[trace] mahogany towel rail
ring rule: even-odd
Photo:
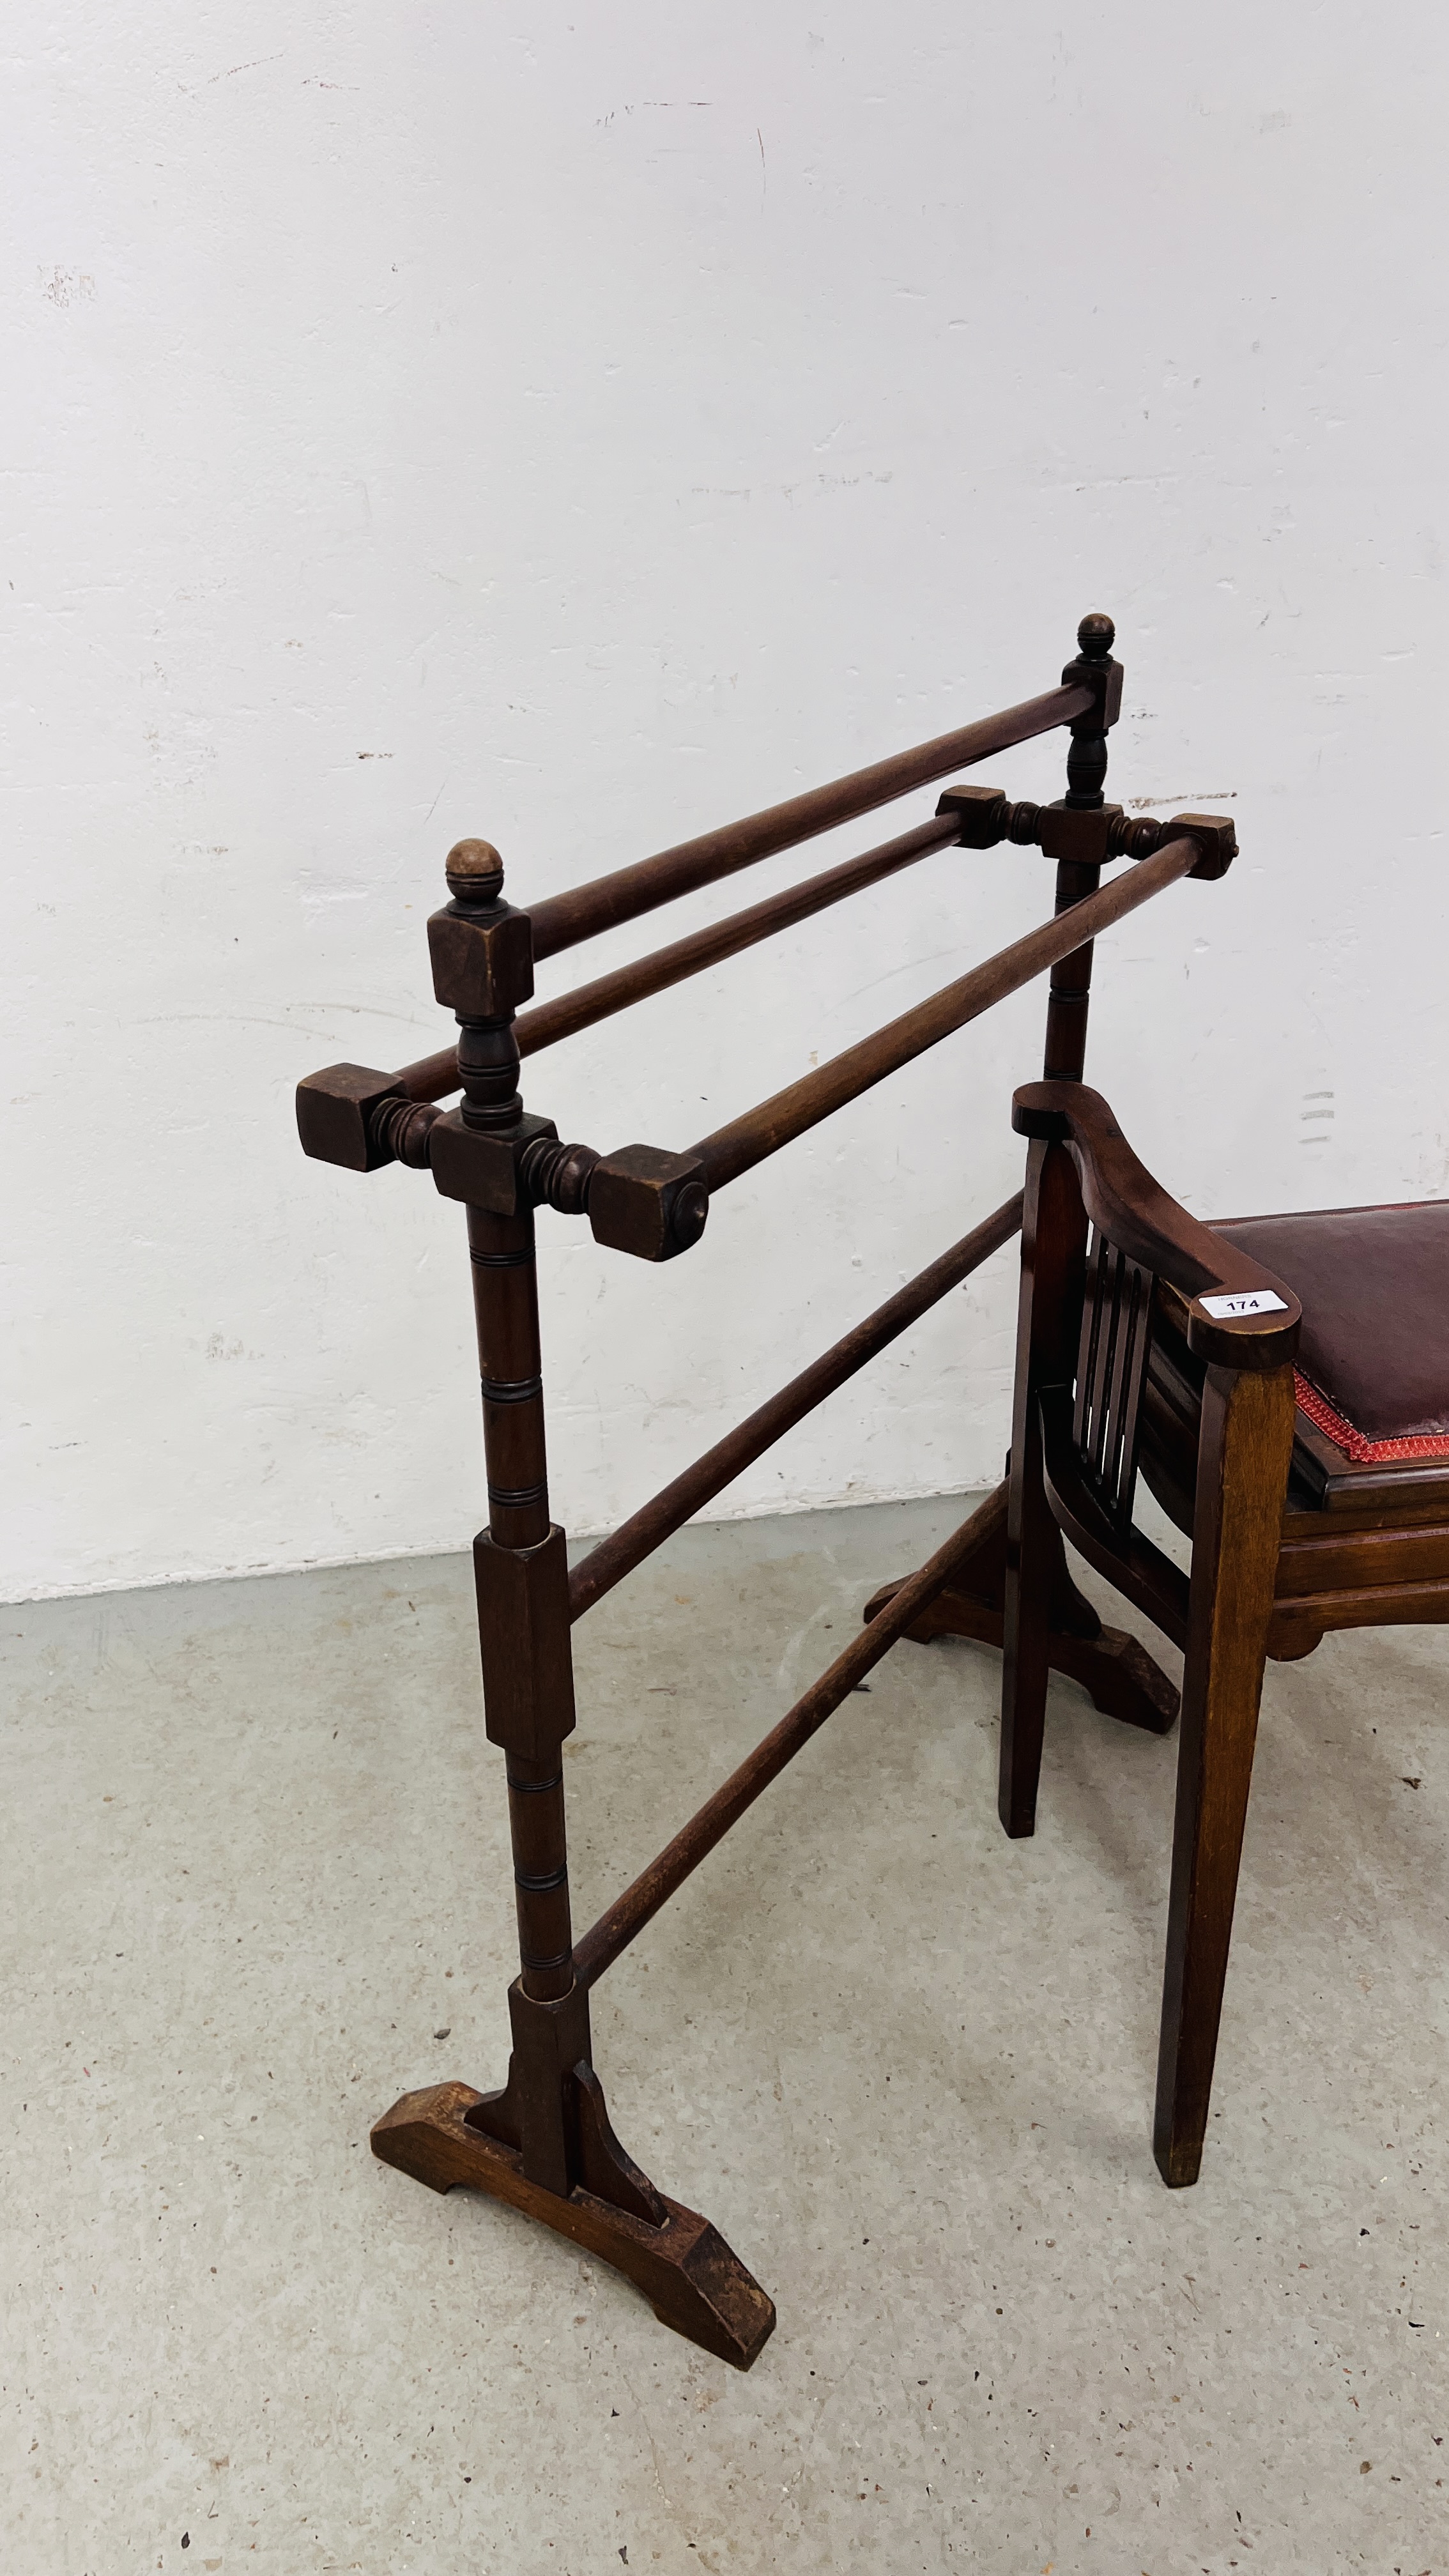
[[[523,911],[503,900],[503,861],[486,841],[459,842],[445,865],[451,901],[428,922],[435,995],[458,1019],[458,1042],[397,1074],[337,1064],[298,1085],[297,1122],[306,1153],[363,1172],[400,1160],[466,1207],[482,1378],[489,1521],[474,1543],[486,1735],[505,1752],[521,1967],[508,1995],[513,2045],[505,2087],[487,2096],[458,2081],[404,2095],[373,2129],[374,2153],[441,2191],[462,2182],[514,2204],[614,2265],[643,2288],[662,2321],[740,2367],[750,2365],[774,2326],[774,2305],[706,2220],[663,2197],[615,2138],[591,2055],[588,1990],[899,1636],[953,1630],[1000,1644],[1005,1557],[1004,1486],[989,1497],[915,1575],[875,1596],[859,1635],[589,1930],[576,1940],[570,1917],[561,1750],[575,1723],[570,1626],[725,1485],[1021,1229],[1020,1194],[993,1212],[640,1509],[569,1573],[563,1531],[549,1519],[535,1261],[535,1207],[586,1218],[599,1244],[659,1262],[699,1243],[713,1198],[733,1180],[1048,969],[1045,1078],[1081,1080],[1094,937],[1182,877],[1218,878],[1236,853],[1231,822],[1203,815],[1130,819],[1101,793],[1123,682],[1110,619],[1092,615],[1057,689]],[[518,1095],[521,1060],[949,846],[984,850],[1006,839],[1056,860],[1054,917],[826,1064],[686,1149],[570,1145]],[[528,1012],[535,962],[1056,727],[1070,728],[1066,797],[1044,807],[974,784],[947,789],[932,816],[877,847]],[[1176,1693],[1138,1644],[1103,1627],[1070,1580],[1058,1541],[1047,1655],[1117,1717],[1162,1732],[1176,1716]],[[1102,869],[1123,857],[1134,865],[1103,887]]]

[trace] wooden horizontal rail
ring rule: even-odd
[[[890,841],[521,1015],[514,1027],[521,1056],[536,1052],[822,911],[960,838],[959,815],[935,815]]]
[[[462,1088],[457,1066],[456,1042],[434,1054],[402,1068],[395,1077],[412,1101],[442,1101]]]
[[[533,1054],[820,912],[960,838],[959,816],[949,814],[933,816],[892,840],[836,866],[521,1015],[513,1026],[521,1057]],[[402,1069],[396,1077],[412,1100],[441,1100],[461,1088],[454,1045]]]
[[[1067,684],[744,819],[531,906],[534,959],[542,959],[870,811],[935,780],[1072,721],[1097,703],[1091,687]]]
[[[935,815],[889,841],[519,1016],[513,1027],[521,1057],[531,1055],[827,909],[959,839],[959,815]],[[441,1100],[460,1088],[455,1045],[402,1069],[396,1078],[412,1100]]]
[[[570,1576],[570,1613],[575,1621],[779,1439],[1015,1235],[1021,1226],[1022,1198],[1019,1192],[928,1266],[651,1499],[577,1565]]]
[[[945,1586],[996,1508],[996,1496],[989,1496],[918,1572],[901,1585],[823,1674],[574,1947],[574,1976],[586,1987],[595,1982],[866,1675]]]
[[[689,1149],[700,1164],[706,1185],[712,1194],[1091,940],[1189,871],[1200,856],[1197,840],[1185,836],[1168,841],[1160,851],[1102,890],[1074,904],[886,1026]]]

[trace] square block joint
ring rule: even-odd
[[[557,1141],[556,1123],[526,1112],[507,1130],[495,1133],[467,1127],[460,1109],[440,1118],[429,1133],[429,1156],[434,1182],[441,1195],[501,1216],[515,1215],[523,1204],[518,1185],[519,1164],[524,1147],[538,1138]]]
[[[531,920],[528,914],[502,902],[485,907],[468,907],[453,903],[429,917],[428,934],[436,999],[463,1020],[505,1019],[534,993]]]
[[[693,1155],[633,1144],[600,1160],[589,1179],[587,1209],[595,1241],[655,1263],[673,1258],[699,1240],[709,1210],[702,1166]]]
[[[1192,813],[1182,813],[1172,817],[1165,829],[1165,837],[1170,838],[1185,833],[1190,835],[1198,844],[1199,856],[1188,873],[1191,879],[1214,880],[1223,877],[1237,853],[1235,828],[1231,818]]]
[[[960,825],[955,846],[984,850],[994,846],[1003,839],[1008,801],[1004,791],[981,785],[957,785],[944,790],[938,800],[936,814],[957,817]]]
[[[1112,728],[1120,718],[1124,678],[1123,664],[1113,659],[1105,663],[1078,657],[1062,669],[1063,686],[1089,686],[1098,694],[1098,707],[1073,721],[1072,732],[1104,732]]]
[[[567,1550],[564,1531],[555,1524],[544,1541],[532,1549],[512,1550],[496,1545],[486,1531],[474,1538],[474,1562],[485,1707],[485,1731],[490,1741],[525,1761],[546,1762],[576,1726],[570,1635]]]
[[[405,1088],[391,1073],[343,1062],[305,1078],[297,1085],[296,1114],[299,1138],[305,1154],[350,1170],[369,1172],[395,1160],[392,1150],[375,1146],[370,1137],[371,1114],[384,1100],[407,1097]]]
[[[1083,810],[1070,807],[1062,799],[1043,807],[1040,816],[1040,847],[1046,857],[1099,867],[1107,861],[1109,836],[1113,825],[1122,819],[1123,809],[1117,805],[1105,805],[1096,809]]]

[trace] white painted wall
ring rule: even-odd
[[[1021,0],[526,7],[20,2],[8,41],[4,608],[7,632],[4,1593],[18,1596],[461,1545],[482,1515],[462,1216],[411,1173],[362,1180],[302,1161],[291,1124],[295,1078],[339,1055],[389,1065],[442,1043],[422,931],[459,833],[495,838],[523,902],[1052,683],[1086,607],[1111,609],[1130,678],[1109,784],[1121,798],[1234,805],[1244,856],[1223,885],[1179,888],[1102,946],[1091,1068],[1159,1174],[1202,1212],[1449,1191],[1440,727],[1445,665],[1444,14],[1425,5],[1070,9]],[[722,1196],[701,1252],[657,1272],[597,1252],[576,1225],[542,1219],[556,1508],[575,1530],[606,1526],[1014,1184],[1008,1089],[1040,1066],[1037,990]],[[1048,908],[1044,861],[944,855],[837,915],[536,1063],[527,1094],[571,1135],[683,1144],[929,991]],[[739,1512],[947,1489],[993,1474],[1005,1440],[1012,1261],[1008,1256],[726,1498]],[[869,840],[867,825],[543,971],[544,994]],[[994,766],[1015,793],[1059,792],[1056,745]]]

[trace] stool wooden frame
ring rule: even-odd
[[[1045,1074],[1075,1081],[1082,1072],[1094,937],[1182,878],[1219,878],[1236,851],[1231,823],[1215,817],[1131,818],[1103,801],[1108,736],[1122,698],[1111,620],[1092,616],[1057,688],[863,771],[522,911],[502,899],[502,860],[487,842],[459,843],[446,864],[451,902],[428,923],[435,993],[460,1023],[458,1043],[398,1074],[334,1065],[298,1086],[298,1130],[307,1153],[362,1172],[400,1161],[466,1208],[481,1365],[489,1520],[474,1546],[487,1737],[505,1754],[521,1966],[509,1995],[513,2053],[501,2092],[449,2082],[403,2096],[372,2131],[374,2153],[441,2191],[465,2183],[521,2208],[634,2279],[665,2323],[738,2366],[750,2365],[775,2323],[772,2303],[710,2223],[661,2194],[614,2137],[591,2051],[588,1993],[614,1960],[899,1637],[931,1621],[1001,1644],[1008,1608],[1006,1487],[990,1497],[918,1572],[874,1601],[859,1635],[589,1930],[575,1938],[570,1916],[561,1749],[575,1722],[569,1626],[783,1434],[1018,1232],[1023,1200],[1008,1199],[568,1571],[564,1532],[550,1520],[535,1265],[535,1208],[586,1218],[600,1245],[657,1262],[697,1245],[713,1198],[732,1181],[1038,975],[1050,971]],[[637,1144],[607,1153],[561,1141],[551,1121],[522,1107],[520,1060],[949,846],[982,851],[1005,840],[1056,860],[1055,916],[920,1005],[684,1152]],[[978,785],[948,789],[934,816],[853,860],[527,1012],[535,962],[950,774],[1062,726],[1070,732],[1065,799],[1042,807]],[[1050,1606],[1037,1650],[1125,1721],[1164,1732],[1176,1717],[1177,1693],[1138,1645],[1103,1627],[1070,1580],[1060,1543],[1041,1530]],[[1122,858],[1134,863],[1103,886],[1103,869]]]
[[[1260,1264],[1247,1249],[1262,1221],[1207,1228],[1178,1206],[1136,1160],[1105,1100],[1081,1083],[1044,1082],[1016,1093],[1013,1124],[1029,1138],[1009,1499],[999,1813],[1009,1835],[1034,1832],[1048,1670],[1043,1650],[1061,1535],[1184,1652],[1182,1715],[1154,2136],[1157,2165],[1173,2188],[1197,2181],[1207,2121],[1266,1658],[1296,1661],[1332,1629],[1449,1620],[1449,1461],[1410,1454],[1356,1464],[1299,1407],[1294,1360],[1304,1317],[1293,1285]],[[1132,1522],[1133,1491],[1139,1475],[1192,1544],[1190,1581]],[[1380,1214],[1346,1210],[1344,1225]]]

